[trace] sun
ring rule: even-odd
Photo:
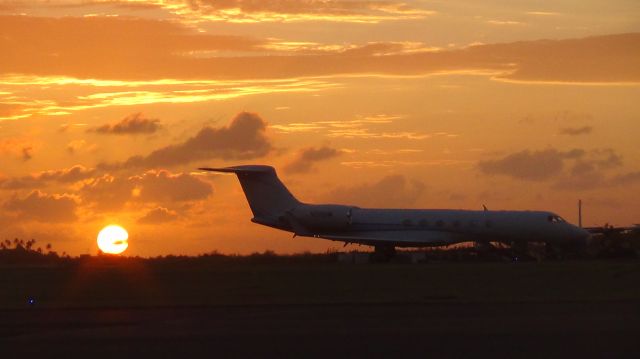
[[[122,227],[117,225],[110,225],[103,228],[99,233],[97,239],[97,243],[100,250],[105,253],[112,254],[119,254],[125,251],[128,247],[128,234],[126,230]]]

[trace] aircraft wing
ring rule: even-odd
[[[635,225],[630,227],[620,227],[606,226],[608,225],[597,227],[585,227],[584,229],[588,231],[589,233],[594,234],[620,233],[634,231],[640,231],[640,224]]]
[[[445,245],[451,242],[446,238],[444,238],[450,234],[443,234],[443,236],[439,238],[434,238],[430,240],[423,238],[399,238],[395,236],[383,236],[351,235],[353,236],[336,234],[317,234],[312,236],[314,237],[349,243],[355,243],[368,245],[387,244],[392,244],[396,246],[424,246]]]

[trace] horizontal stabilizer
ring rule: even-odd
[[[273,167],[264,165],[246,165],[242,166],[237,166],[217,168],[212,168],[206,167],[198,168],[199,170],[217,172],[235,173],[246,172],[268,172],[275,171]]]

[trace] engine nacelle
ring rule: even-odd
[[[355,207],[339,205],[301,205],[293,210],[291,214],[296,221],[308,229],[321,232],[327,232],[347,229],[351,223],[351,216],[353,208]]]

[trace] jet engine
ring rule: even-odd
[[[293,219],[303,226],[313,231],[324,232],[343,230],[347,229],[351,223],[351,218],[352,212],[355,207],[338,205],[302,205],[295,208],[291,213]]]

